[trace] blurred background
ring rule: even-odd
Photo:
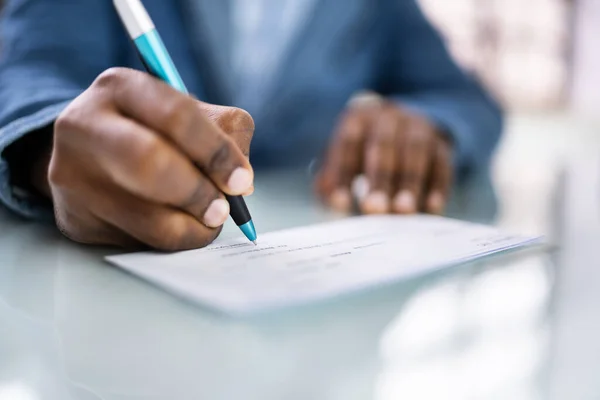
[[[505,106],[513,112],[569,110],[591,115],[600,109],[600,78],[594,73],[600,69],[600,48],[594,43],[600,32],[597,22],[600,18],[600,2],[596,0],[530,0],[526,2],[518,0],[419,0],[426,13],[446,38],[451,52],[463,67],[478,76]],[[0,0],[0,8],[4,1]]]
[[[425,10],[449,40],[449,46],[456,59],[466,68],[476,74],[511,111],[530,111],[557,110],[566,108],[590,112],[598,110],[597,92],[593,87],[598,81],[593,74],[600,65],[600,52],[593,42],[600,31],[596,23],[600,15],[600,2],[593,0],[533,0],[526,2],[515,0],[455,0],[451,2],[440,0],[421,0]]]
[[[530,256],[502,270],[486,271],[455,283],[445,282],[412,300],[418,311],[404,313],[402,318],[412,319],[389,327],[389,342],[382,341],[382,354],[389,356],[386,370],[380,377],[379,388],[384,399],[412,397],[418,392],[418,398],[511,399],[595,399],[600,390],[588,371],[597,371],[598,347],[591,332],[598,332],[597,309],[598,260],[592,243],[597,243],[600,209],[600,45],[600,0],[420,0],[426,13],[443,34],[454,57],[464,68],[476,75],[507,109],[507,125],[493,164],[493,180],[499,204],[496,224],[511,231],[546,235],[549,241],[560,246],[563,255],[552,261]],[[469,331],[474,316],[471,307],[481,308],[478,318],[496,326],[486,333]],[[438,338],[424,345],[422,353],[415,349],[426,342],[427,332]],[[444,351],[430,351],[434,345],[446,346]],[[557,202],[567,211],[559,215]]]
[[[508,113],[508,123],[494,163],[493,177],[500,202],[499,225],[525,232],[550,234],[552,193],[564,171],[569,169],[575,160],[594,158],[600,153],[600,125],[597,117],[600,105],[600,53],[596,38],[600,36],[600,2],[596,0],[420,0],[425,11],[447,40],[448,46],[457,61],[466,69],[477,76],[504,106]]]

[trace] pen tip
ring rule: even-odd
[[[256,247],[257,245],[257,241],[255,240],[251,241],[253,242]]]

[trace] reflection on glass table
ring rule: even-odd
[[[105,264],[101,257],[115,250],[85,248],[62,239],[52,228],[40,228],[0,213],[0,255],[0,400],[9,395],[17,400],[226,399],[398,399],[543,399],[548,386],[548,362],[552,349],[552,312],[556,267],[550,253],[536,249],[504,255],[338,301],[245,320],[228,319],[183,302]],[[249,202],[257,222],[264,231],[338,218],[311,201],[307,176],[302,174],[282,179],[281,175],[263,176],[257,183],[257,193]],[[491,222],[495,209],[491,187],[482,180],[466,186],[455,197],[450,214],[477,221]],[[224,235],[233,234],[236,227],[228,227]]]

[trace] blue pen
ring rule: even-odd
[[[152,21],[140,0],[113,0],[114,5],[130,37],[133,41],[143,64],[149,73],[162,80],[181,92],[188,94],[188,91],[183,82]],[[235,223],[249,240],[256,244],[257,234],[250,214],[242,196],[225,196],[230,206],[230,214]]]

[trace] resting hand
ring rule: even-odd
[[[452,170],[451,159],[452,147],[448,138],[426,119],[390,102],[381,102],[350,106],[341,119],[336,129],[324,163],[317,179],[317,192],[324,202],[336,210],[347,212],[351,210],[352,202],[352,183],[357,176],[364,175],[368,183],[368,189],[365,197],[359,199],[360,210],[366,214],[389,213],[400,213],[404,214],[420,212],[439,214],[444,210],[452,180]]]

